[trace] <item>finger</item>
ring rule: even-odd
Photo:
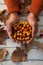
[[[32,42],[34,38],[33,36],[29,41],[25,42],[28,44]]]
[[[35,35],[35,31],[36,32],[35,26],[32,26],[32,37],[36,36]]]
[[[32,28],[32,37],[35,37],[38,31],[37,25],[36,28],[34,25]]]
[[[11,27],[12,26],[16,23],[19,23],[19,19],[15,20],[11,23]]]
[[[29,41],[23,41],[23,44],[28,44],[32,42],[34,38],[33,36]]]
[[[10,35],[12,32],[11,25],[7,25],[6,28],[7,31]]]

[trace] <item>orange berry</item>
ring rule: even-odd
[[[29,31],[32,32],[32,30]]]

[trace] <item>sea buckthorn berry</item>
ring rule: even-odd
[[[19,37],[17,37],[17,40],[19,40]]]
[[[21,40],[21,38],[18,39]]]
[[[21,34],[23,31],[21,28],[20,30]]]
[[[16,35],[14,35],[14,38],[16,38]]]
[[[30,37],[27,37],[27,39],[30,39]]]
[[[16,30],[17,30],[16,26],[15,29]]]
[[[29,27],[29,25],[26,26]]]
[[[23,35],[24,34],[27,32],[23,31]]]
[[[23,35],[18,36],[21,38],[23,38]]]
[[[23,22],[18,23],[21,24],[23,24]]]
[[[25,22],[24,21],[25,25],[26,25],[29,23]]]
[[[30,34],[30,32],[26,32],[27,36],[31,35]]]
[[[19,25],[16,26],[19,27]]]
[[[27,40],[27,37],[24,39]]]
[[[29,31],[32,32],[32,30]]]
[[[29,27],[26,27],[26,30],[29,30]]]
[[[16,36],[16,33],[13,34]]]
[[[28,28],[31,30],[31,27]]]
[[[17,31],[18,34],[20,31]]]
[[[24,40],[24,38],[21,39]]]
[[[23,34],[23,37],[25,37],[25,34]]]
[[[19,36],[19,33],[16,34]]]
[[[22,35],[22,33],[19,34]]]
[[[23,26],[25,27],[25,23]]]
[[[22,31],[24,28],[25,27],[22,27]]]

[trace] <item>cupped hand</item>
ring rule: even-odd
[[[19,18],[17,13],[11,13],[8,20],[6,22],[6,30],[10,39],[14,42],[14,40],[12,36],[12,27],[15,23],[19,22]]]
[[[27,17],[26,19],[31,27],[32,27],[32,38],[28,41],[24,41],[23,44],[26,44],[27,42],[27,44],[32,42],[36,35],[38,31],[38,24],[36,19],[33,13],[30,13]]]

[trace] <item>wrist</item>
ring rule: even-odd
[[[15,12],[12,12],[14,13],[10,13],[10,15],[14,15],[12,16],[19,15]]]
[[[36,16],[32,13],[29,13],[29,17],[34,17]]]
[[[37,15],[36,17],[33,13],[29,13],[29,17],[36,19],[38,22],[40,20]]]
[[[9,19],[10,18],[12,19],[19,16],[18,15],[17,13],[10,13]]]

